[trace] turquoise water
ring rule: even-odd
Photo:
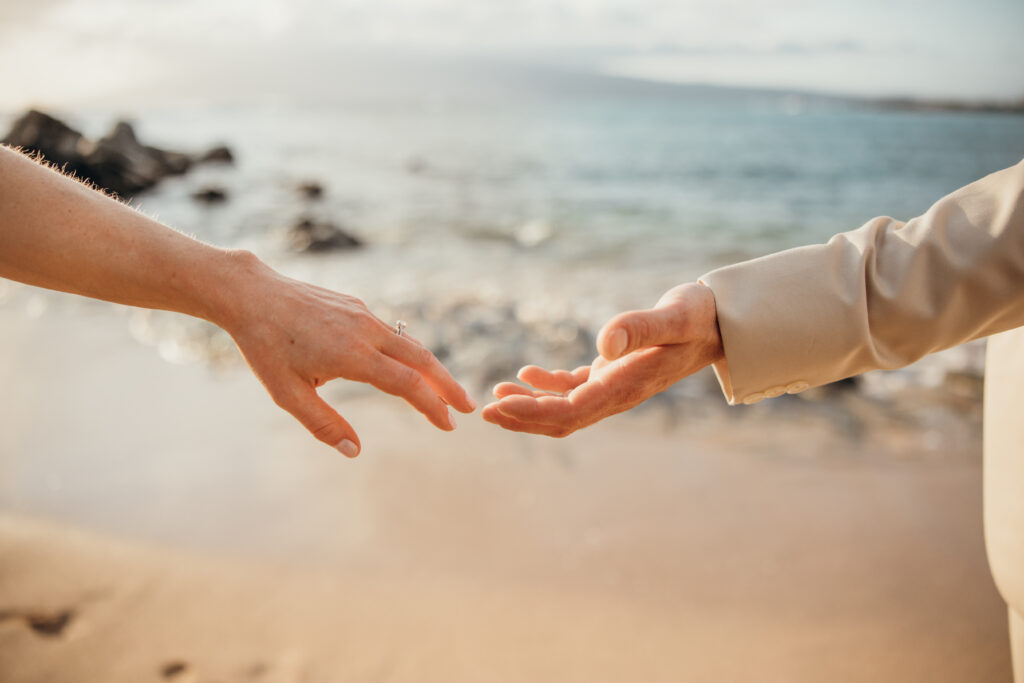
[[[1006,115],[888,112],[822,104],[806,111],[792,110],[790,99],[697,101],[689,98],[612,101],[597,99],[429,108],[361,107],[313,110],[287,107],[213,110],[181,122],[176,113],[141,117],[141,129],[180,147],[223,139],[239,151],[240,165],[222,180],[236,190],[233,206],[218,214],[176,205],[181,196],[167,191],[140,199],[141,206],[161,211],[182,228],[229,240],[249,238],[303,210],[288,193],[288,182],[315,178],[328,188],[327,200],[313,209],[342,220],[371,243],[400,241],[408,247],[439,240],[466,243],[505,238],[538,250],[537,258],[595,259],[610,251],[629,262],[670,261],[695,270],[827,237],[883,214],[903,219],[917,215],[945,193],[1024,158],[1024,117]]]
[[[236,150],[238,164],[229,168],[205,168],[136,199],[136,205],[178,228],[219,244],[249,247],[283,270],[362,297],[384,318],[404,317],[421,337],[483,384],[528,361],[565,365],[586,361],[592,354],[592,333],[617,310],[651,305],[665,289],[720,265],[827,238],[883,214],[905,219],[918,215],[945,193],[1024,158],[1024,115],[894,112],[839,100],[767,93],[660,87],[622,92],[621,82],[613,88],[568,89],[558,84],[517,97],[515,92],[475,97],[468,86],[458,96],[426,94],[305,103],[295,99],[142,110],[133,113],[141,139],[173,148],[198,149],[222,141]],[[285,248],[284,229],[307,214],[337,222],[366,241],[366,249],[320,257],[289,254]],[[213,183],[227,188],[232,198],[223,206],[203,207],[188,199],[192,190]],[[67,116],[91,134],[100,134],[115,119],[111,111]],[[294,188],[308,179],[325,185],[325,198],[304,201]]]

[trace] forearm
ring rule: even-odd
[[[174,311],[209,320],[225,329],[276,403],[297,418],[315,437],[351,457],[361,449],[354,429],[315,392],[318,386],[338,377],[367,382],[389,393],[403,397],[442,430],[455,429],[448,405],[467,413],[474,409],[473,401],[429,351],[410,337],[398,335],[355,298],[281,276],[248,252],[218,249],[182,235],[122,204],[6,148],[0,147],[0,276],[34,285],[135,306]]]
[[[714,291],[728,368],[719,367],[719,376],[730,402],[751,402],[786,391],[825,383],[870,370],[905,366],[928,353],[1024,324],[1024,162],[978,181],[940,200],[927,213],[904,224],[889,218],[877,218],[856,231],[835,236],[828,244],[799,248],[718,270],[701,278]]]
[[[229,300],[236,281],[252,276],[257,267],[252,256],[213,247],[183,235],[121,203],[9,149],[0,147],[0,276],[33,285],[129,305],[176,311],[224,324],[227,312],[235,308]]]

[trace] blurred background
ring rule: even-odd
[[[592,360],[595,331],[616,311],[651,306],[666,289],[722,265],[830,237],[882,214],[908,220],[950,191],[1024,157],[1024,5],[1014,0],[944,1],[544,0],[498,3],[461,0],[0,1],[0,133],[17,131],[27,110],[43,111],[92,141],[150,146],[186,156],[187,172],[162,174],[124,198],[146,213],[213,244],[249,249],[288,274],[361,297],[383,320],[404,319],[480,400],[525,363],[571,368]],[[116,308],[0,281],[0,404],[9,416],[0,436],[0,506],[5,512],[187,551],[327,568],[353,581],[353,567],[391,576],[414,597],[425,576],[452,583],[440,604],[463,606],[442,625],[480,623],[473,636],[444,626],[418,651],[420,660],[388,650],[380,680],[481,680],[480,669],[585,680],[619,679],[641,660],[647,680],[745,680],[736,658],[755,657],[770,680],[819,680],[832,664],[845,680],[998,680],[1007,673],[1002,610],[986,571],[980,528],[980,416],[984,342],[941,353],[900,372],[880,373],[750,408],[728,409],[710,373],[681,383],[639,410],[560,443],[502,433],[473,417],[446,441],[406,408],[349,383],[331,383],[324,392],[361,431],[366,456],[339,464],[266,400],[221,330],[178,315]],[[352,673],[312,645],[264,669],[287,680],[345,680]],[[73,680],[79,659],[16,648],[17,680]],[[226,680],[239,672],[196,644],[178,674],[199,676],[203,659]],[[559,645],[530,643],[488,625],[513,623],[532,633],[538,613]],[[505,590],[524,594],[479,613],[468,585]],[[432,611],[391,605],[381,630],[406,628]],[[594,641],[558,642],[586,614]],[[752,651],[749,638],[781,620],[786,627]],[[249,641],[273,649],[301,626]],[[968,615],[960,626],[939,623],[950,606]],[[568,587],[582,595],[573,607],[550,597]],[[623,622],[648,635],[621,644]],[[116,632],[99,628],[81,637],[94,645]],[[133,141],[110,133],[118,121],[130,122]],[[603,637],[626,653],[609,661]]]

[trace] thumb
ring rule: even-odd
[[[597,343],[598,352],[607,360],[614,360],[628,353],[641,348],[682,342],[683,322],[684,315],[678,306],[667,305],[645,310],[631,311],[617,315],[604,326],[598,334]]]
[[[301,423],[317,439],[333,447],[347,457],[354,458],[359,454],[361,447],[357,434],[350,424],[322,399],[313,387],[300,385],[297,389],[281,399],[275,397],[275,401]]]

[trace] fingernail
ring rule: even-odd
[[[359,453],[359,448],[352,440],[344,439],[335,447],[338,451],[347,457],[352,458],[356,457]]]
[[[608,335],[606,343],[606,349],[609,355],[608,357],[612,359],[619,357],[626,348],[628,341],[628,337],[626,331],[619,327]]]
[[[465,391],[465,397],[471,411],[475,410],[477,407],[477,403],[469,393]]]
[[[448,411],[448,417],[451,428],[454,429],[456,428],[456,423],[455,419],[454,414],[451,408],[449,406]]]

